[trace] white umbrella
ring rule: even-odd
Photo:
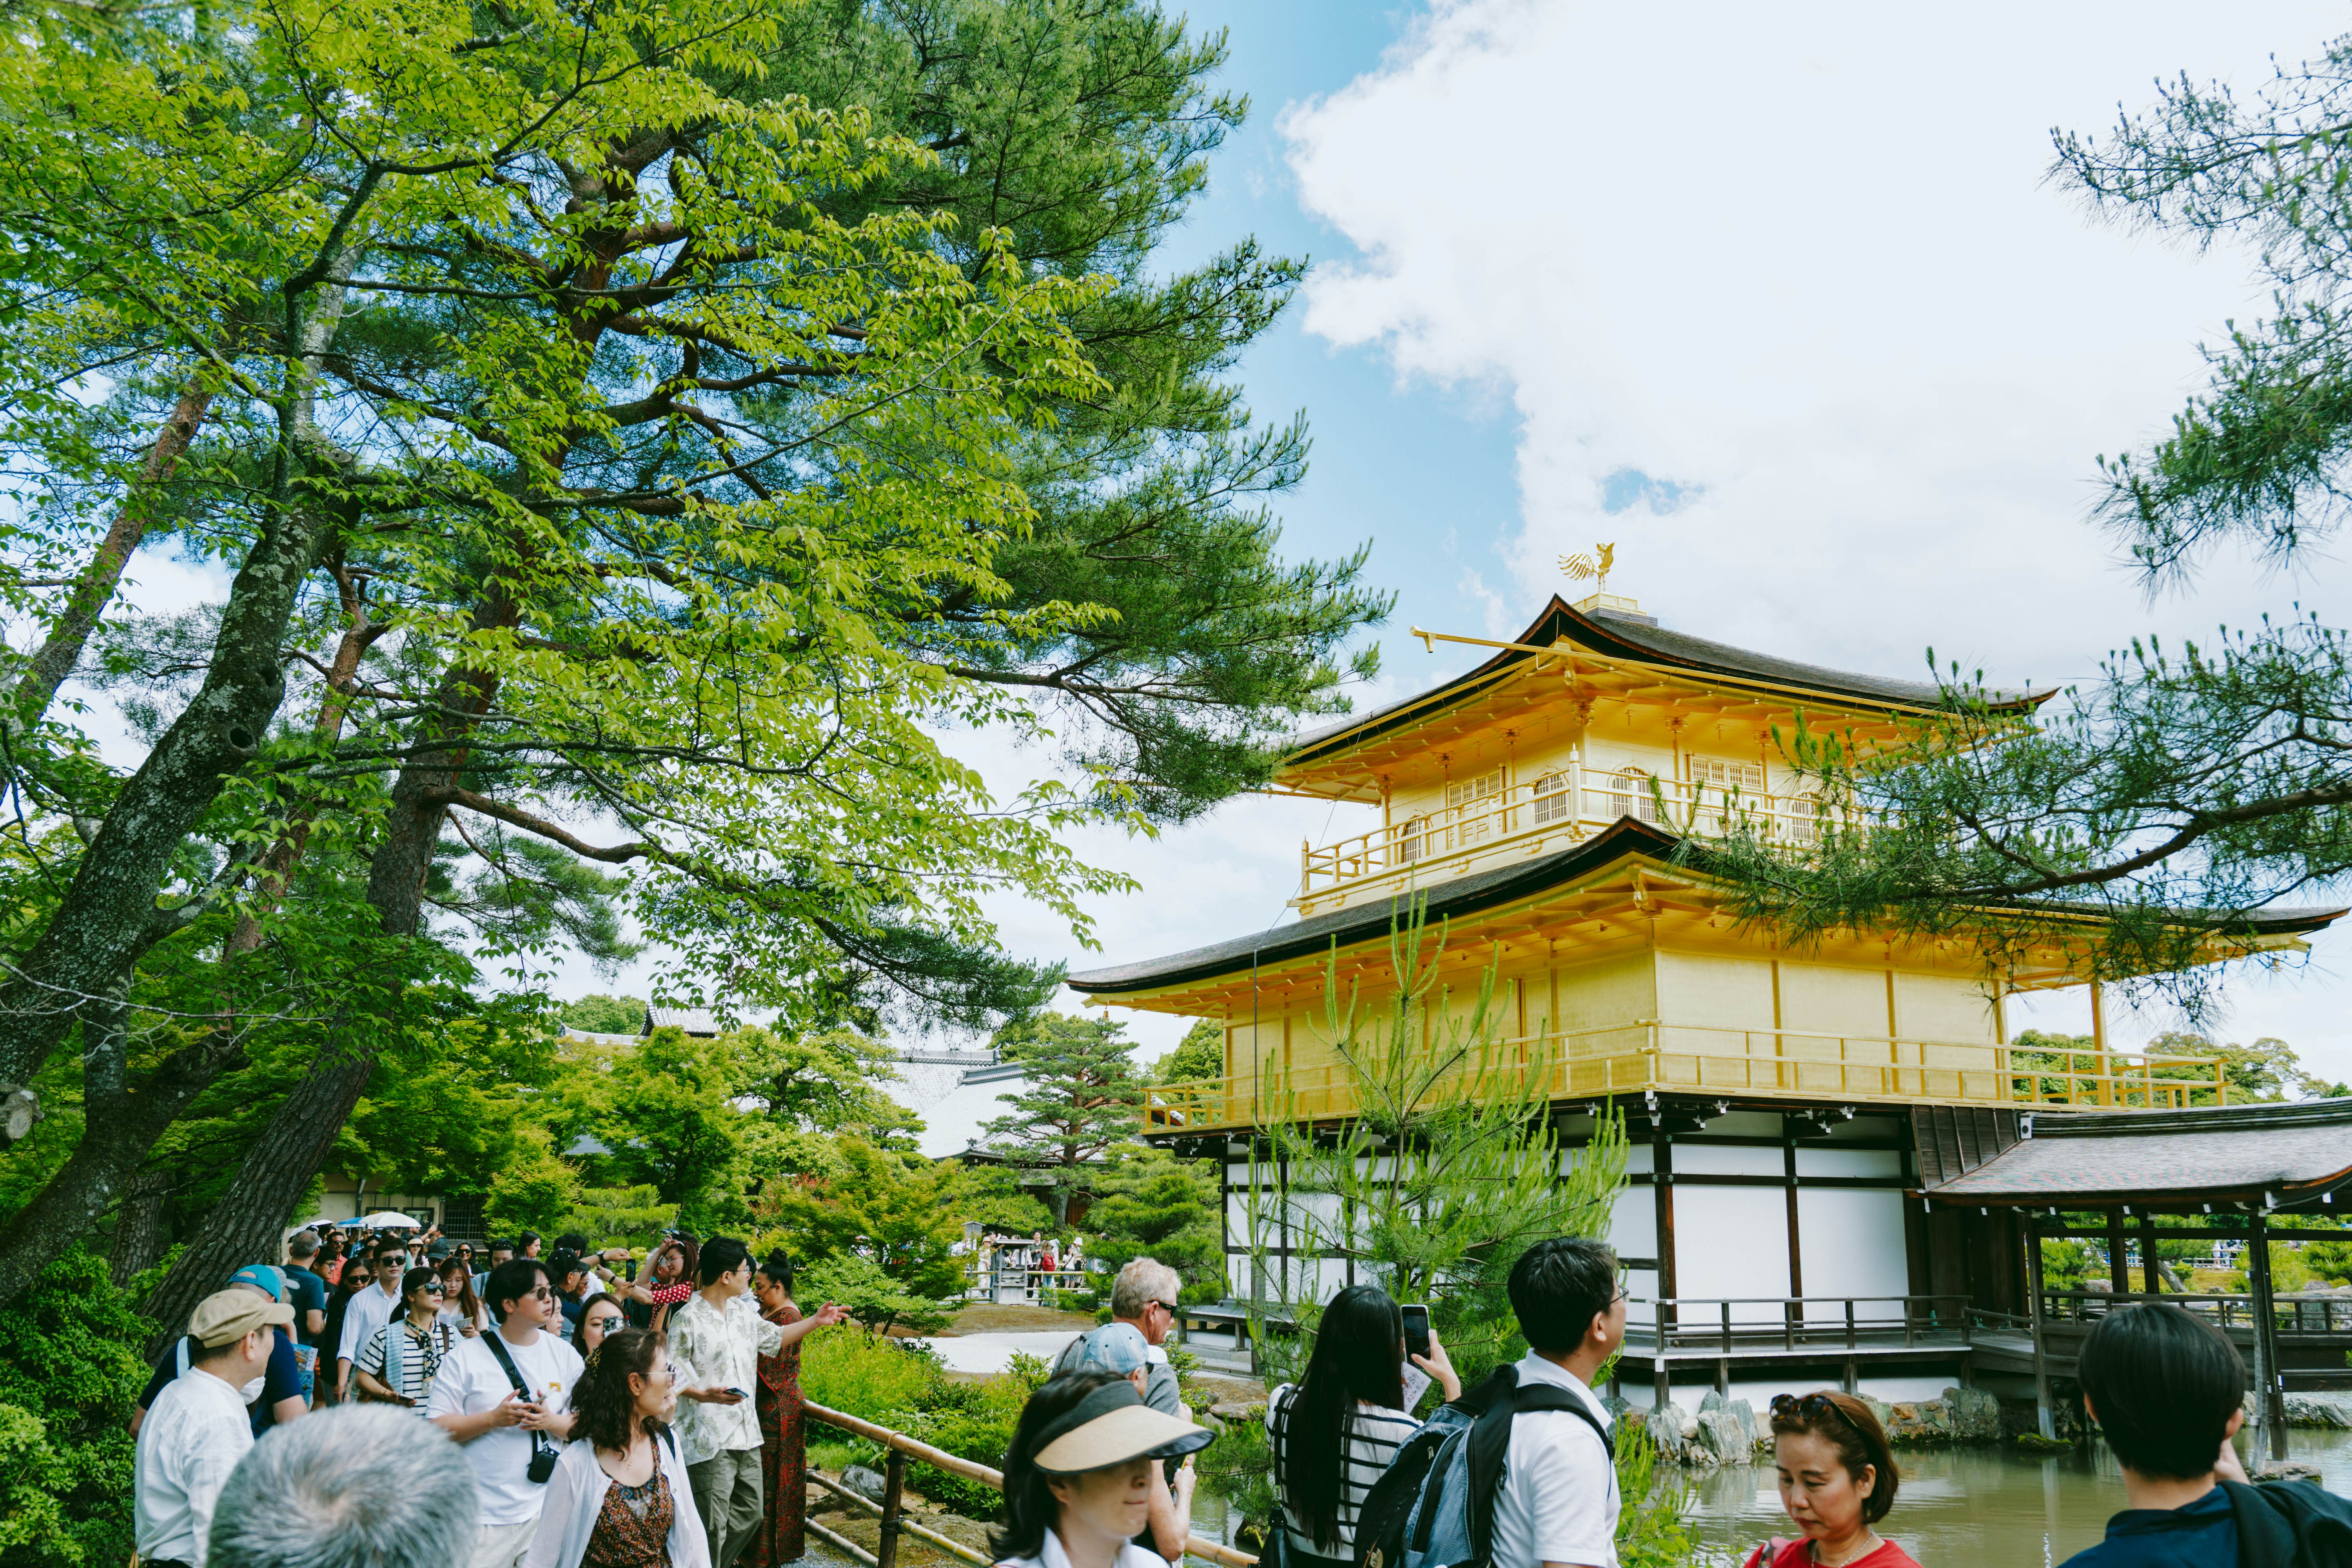
[[[408,1214],[389,1210],[374,1212],[353,1223],[357,1228],[373,1230],[394,1229],[423,1229],[419,1221]]]

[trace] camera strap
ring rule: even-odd
[[[499,1331],[495,1328],[479,1337],[488,1345],[517,1394],[520,1394],[527,1403],[535,1403],[535,1397],[522,1379]],[[546,1445],[543,1434],[535,1428],[530,1432],[535,1464],[540,1453],[553,1453],[553,1449]]]

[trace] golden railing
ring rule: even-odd
[[[1322,847],[1303,846],[1301,897],[1386,874],[1402,877],[1460,856],[1487,854],[1505,847],[1539,847],[1544,840],[1556,838],[1564,845],[1590,837],[1624,816],[1699,836],[1722,835],[1741,827],[1776,842],[1802,845],[1815,841],[1827,809],[1812,796],[1751,792],[1710,782],[1671,779],[1571,764],[1468,802],[1412,816]]]
[[[2132,1056],[2085,1049],[2028,1048],[1990,1043],[1833,1035],[1795,1030],[1721,1028],[1640,1020],[1624,1025],[1505,1041],[1505,1061],[1542,1065],[1551,1099],[1572,1099],[1658,1090],[1748,1097],[2001,1106],[2030,1110],[2171,1109],[2228,1102],[2228,1086],[2220,1058]],[[1152,1087],[1145,1093],[1148,1131],[1248,1127],[1268,1114],[1284,1121],[1344,1119],[1356,1114],[1355,1073],[1343,1063],[1330,1061],[1267,1074],[1262,1108],[1259,1079],[1246,1075]],[[1534,1066],[1501,1068],[1521,1076]]]

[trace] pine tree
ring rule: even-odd
[[[1000,1029],[992,1040],[1005,1060],[1024,1066],[1025,1086],[1008,1113],[983,1125],[987,1151],[1017,1167],[1047,1172],[1052,1181],[1045,1199],[1057,1228],[1066,1225],[1070,1193],[1086,1184],[1082,1170],[1135,1134],[1139,1125],[1143,1087],[1118,1022],[1048,1013]]]
[[[1133,1258],[1146,1256],[1178,1271],[1183,1281],[1184,1300],[1216,1300],[1226,1293],[1223,1228],[1216,1167],[1206,1162],[1181,1161],[1160,1149],[1133,1146],[1122,1151],[1097,1185],[1097,1197],[1087,1215],[1086,1226],[1096,1237],[1087,1248],[1089,1260],[1100,1267],[1097,1292],[1105,1300],[1118,1270]]]

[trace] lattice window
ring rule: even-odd
[[[1393,846],[1394,859],[1401,864],[1413,862],[1422,858],[1425,839],[1423,817],[1408,818]]]
[[[1570,814],[1570,797],[1568,775],[1564,773],[1550,773],[1538,777],[1533,787],[1533,817],[1538,826],[1568,819]]]
[[[1501,806],[1507,772],[1499,767],[1487,773],[1446,785],[1446,804],[1456,823],[1452,837],[1456,847],[1482,840],[1495,834],[1497,825],[1496,809]]]
[[[1640,821],[1655,824],[1663,820],[1660,806],[1651,789],[1650,776],[1640,768],[1625,768],[1611,779],[1612,805],[1617,816],[1632,816]]]
[[[1759,764],[1698,757],[1690,758],[1691,777],[1695,783],[1725,790],[1736,788],[1748,795],[1759,795],[1765,791],[1765,773]]]

